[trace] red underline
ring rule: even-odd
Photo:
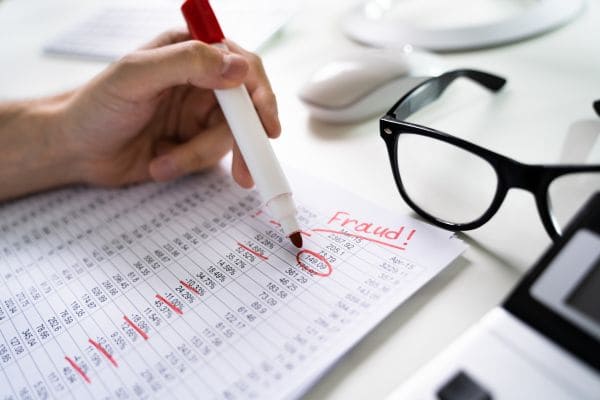
[[[88,341],[91,344],[101,353],[116,367],[118,367],[117,363],[110,353],[102,346],[101,345],[90,338]]]
[[[182,310],[166,299],[162,296],[158,294],[156,294],[156,298],[165,304],[170,308],[176,313],[180,315],[184,315],[183,314]]]
[[[268,257],[265,256],[257,252],[250,248],[239,242],[237,244],[244,249],[258,257],[264,260],[268,260]]]
[[[308,232],[304,231],[300,231],[301,234],[306,236],[311,237],[312,235]]]
[[[72,359],[67,356],[65,356],[65,359],[78,374],[89,384],[91,383],[91,381],[87,375],[85,373],[79,366],[79,365],[75,363]]]
[[[271,220],[268,222],[279,227],[281,227],[281,224],[274,220]]]
[[[180,280],[180,283],[187,289],[200,296],[200,295],[199,291],[190,285],[185,282],[186,281]]]
[[[376,243],[382,245],[390,247],[401,250],[405,250],[405,248],[400,246],[398,246],[381,241],[367,237],[355,234],[345,232],[326,229],[316,228],[318,229],[312,229],[312,231],[317,232],[322,232],[339,234],[348,236],[355,237]]]
[[[138,326],[134,323],[126,316],[123,317],[123,318],[139,335],[143,337],[144,340],[148,340],[148,336],[145,331],[144,331]]]

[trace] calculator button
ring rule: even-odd
[[[463,371],[460,371],[437,391],[437,398],[441,400],[492,400],[492,397],[488,391]]]

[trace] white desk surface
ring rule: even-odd
[[[456,82],[442,99],[420,114],[419,122],[463,137],[524,162],[535,163],[559,162],[573,155],[573,146],[599,146],[600,122],[591,109],[592,101],[600,98],[600,1],[590,0],[582,15],[572,23],[554,32],[520,43],[481,51],[447,54],[440,56],[452,66],[481,68],[508,78],[508,85],[500,94],[491,95],[469,83]],[[308,399],[350,399],[383,398],[505,297],[517,280],[550,243],[537,214],[532,196],[520,191],[511,191],[497,215],[483,228],[461,235],[471,245],[464,255],[392,314],[355,348],[306,395]],[[397,192],[375,118],[356,125],[334,126],[311,120],[297,96],[298,88],[324,61],[359,47],[345,38],[339,28],[340,16],[353,3],[342,0],[307,0],[283,33],[262,50],[262,56],[278,98],[284,134],[274,145],[281,159],[312,174],[324,177],[397,213],[410,213]],[[104,67],[103,63],[45,56],[41,51],[42,44],[89,13],[90,8],[107,3],[93,0],[67,1],[3,0],[0,6],[0,100],[45,95],[71,88],[87,80]]]

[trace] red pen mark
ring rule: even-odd
[[[268,222],[276,226],[281,227],[281,224],[274,220],[271,220]]]
[[[242,248],[254,255],[264,260],[268,260],[268,257],[267,257],[260,253],[250,248],[239,242],[237,244]]]
[[[254,217],[256,217],[262,214],[263,211],[259,209],[253,216]]]
[[[90,338],[88,341],[91,344],[103,355],[114,365],[112,366],[118,367],[118,365],[116,361],[113,357],[105,348],[95,341]]]
[[[128,316],[123,316],[124,320],[145,340],[148,340],[148,336],[146,332],[144,331],[127,317]]]
[[[316,252],[307,249],[303,249],[296,254],[296,260],[299,266],[310,273],[317,276],[324,277],[328,277],[334,271],[331,265],[324,257],[324,256]],[[307,254],[307,260],[315,264],[322,263],[325,270],[324,272],[316,270],[311,266],[307,265],[301,258],[301,254]]]
[[[408,235],[403,241],[403,236],[406,235],[405,231],[408,231],[405,226],[388,226],[355,217],[348,212],[342,211],[336,211],[333,215],[327,222],[327,227],[336,230],[314,229],[312,231],[319,231],[336,233],[356,237],[383,245],[402,250],[406,250],[406,246],[415,233],[414,229],[410,230]]]
[[[185,287],[185,288],[199,296],[201,295],[199,291],[184,281],[182,280],[180,280],[181,285]]]
[[[399,246],[388,243],[367,237],[361,235],[353,234],[346,232],[327,229],[317,228],[312,230],[315,232],[322,232],[331,233],[355,237],[382,245],[390,247],[401,250],[407,250],[403,247]]]
[[[181,309],[176,306],[171,302],[166,299],[162,296],[158,294],[156,294],[156,298],[165,304],[170,308],[176,313],[180,315],[183,315],[183,313]]]
[[[76,372],[84,379],[86,383],[90,384],[92,382],[89,378],[85,373],[79,366],[79,365],[72,360],[72,359],[65,355],[65,359]]]
[[[310,237],[313,235],[308,232],[304,231],[300,231],[300,235],[301,234],[305,236]]]
[[[409,234],[405,242],[404,243],[405,246],[408,245],[408,242],[413,236],[416,231],[414,228]]]

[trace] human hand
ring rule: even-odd
[[[272,138],[278,137],[281,129],[277,115],[276,101],[260,59],[231,42],[227,42],[230,51],[224,51],[197,41],[190,40],[187,32],[174,31],[163,34],[143,48],[127,56],[110,66],[93,80],[66,98],[61,125],[65,144],[76,157],[82,180],[91,184],[115,186],[152,179],[164,181],[207,168],[215,164],[233,147],[232,176],[242,187],[251,187],[253,182],[211,89],[233,87],[245,83],[267,133]]]

